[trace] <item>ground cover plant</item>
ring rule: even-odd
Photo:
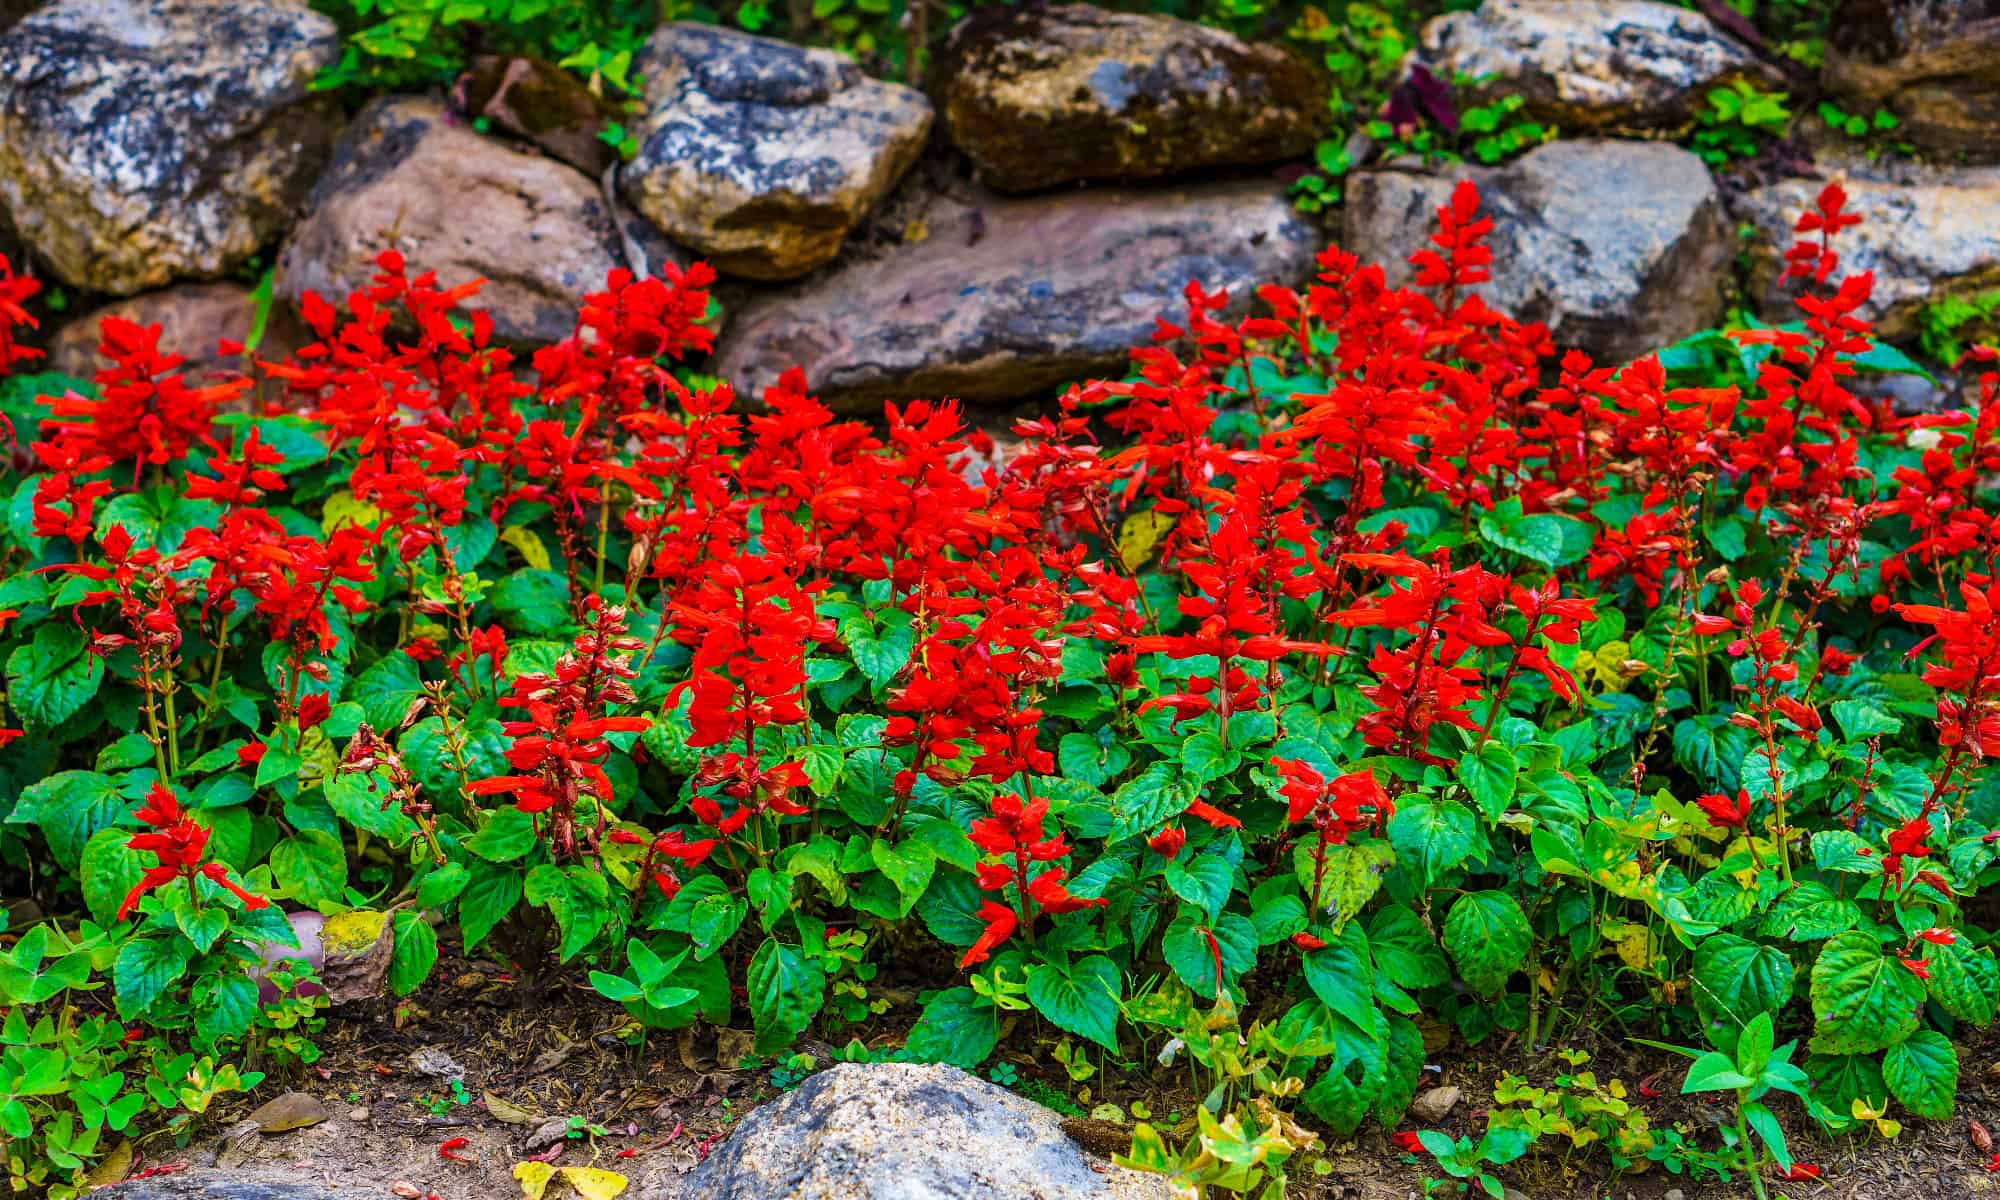
[[[94,381],[17,373],[1,397],[16,436],[1,530],[6,690],[0,872],[39,912],[0,957],[0,1129],[14,1190],[72,1194],[124,1133],[181,1138],[215,1100],[311,1060],[329,932],[390,940],[389,987],[418,988],[447,940],[512,965],[523,1004],[578,976],[649,1029],[748,1023],[761,1054],[878,1025],[889,1002],[869,986],[884,964],[936,962],[896,1054],[979,1068],[1006,1039],[1057,1045],[1072,1071],[1179,1072],[1206,1100],[1178,1127],[1137,1126],[1129,1161],[1199,1187],[1272,1196],[1321,1135],[1399,1122],[1437,1038],[1514,1040],[1532,1068],[1589,1021],[1688,1050],[1686,1086],[1730,1101],[1720,1130],[1659,1131],[1581,1065],[1505,1083],[1478,1141],[1408,1133],[1409,1146],[1475,1189],[1542,1140],[1601,1144],[1620,1167],[1675,1154],[1723,1173],[1800,1177],[1775,1111],[1861,1134],[1953,1111],[1959,1026],[1993,1020],[2000,977],[1974,902],[1994,876],[2000,658],[1990,476],[2000,452],[1990,370],[1967,408],[1904,419],[1852,389],[1858,372],[1915,369],[1856,318],[1871,280],[1839,271],[1842,192],[1827,188],[1788,256],[1801,324],[1698,338],[1627,365],[1595,364],[1482,303],[1488,223],[1463,185],[1402,289],[1335,248],[1306,289],[1266,287],[1244,320],[1197,286],[1125,379],[1075,387],[1004,455],[949,402],[889,405],[878,423],[835,418],[790,375],[752,407],[681,364],[706,347],[707,268],[610,281],[528,374],[491,337],[471,284],[445,290],[389,253],[367,291],[304,306],[313,344],[220,381],[185,379],[152,330],[107,319]],[[33,281],[6,274],[4,313],[17,325]],[[7,336],[0,357],[27,372],[34,352]]]

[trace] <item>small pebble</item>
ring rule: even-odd
[[[1410,1107],[1411,1116],[1426,1124],[1435,1124],[1443,1119],[1459,1102],[1462,1096],[1461,1088],[1447,1085],[1427,1090],[1415,1098]]]
[[[1661,1200],[1686,1200],[1685,1193],[1680,1188],[1671,1188],[1664,1193]]]
[[[370,1117],[370,1113],[369,1108],[362,1107],[351,1110],[348,1115],[348,1119],[355,1123],[366,1123]]]

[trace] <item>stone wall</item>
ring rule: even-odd
[[[1927,297],[2000,286],[2000,178],[1973,162],[2000,160],[2000,18],[1918,0],[1848,0],[1844,7],[1884,32],[1830,49],[1824,82],[1834,93],[1897,108],[1935,165],[1897,170],[1831,153],[1793,163],[1793,177],[1721,178],[1672,140],[1692,122],[1691,97],[1738,78],[1781,87],[1786,69],[1696,11],[1642,0],[1498,0],[1430,22],[1414,55],[1440,77],[1477,76],[1463,100],[1514,94],[1566,136],[1496,169],[1377,160],[1350,177],[1338,231],[1319,229],[1291,209],[1283,178],[1326,134],[1326,80],[1296,53],[1173,19],[1068,4],[976,10],[946,39],[928,93],[868,76],[844,57],[710,26],[663,24],[646,47],[636,156],[621,163],[586,136],[598,102],[520,61],[483,62],[451,98],[383,97],[350,119],[310,80],[340,53],[333,25],[297,0],[56,0],[0,34],[0,206],[37,272],[101,303],[54,336],[59,367],[84,370],[102,311],[163,322],[193,363],[214,365],[214,343],[249,328],[253,261],[273,261],[280,305],[360,288],[388,247],[450,286],[479,277],[498,338],[527,348],[565,336],[578,299],[618,266],[644,271],[703,257],[721,272],[730,317],[711,365],[753,396],[788,366],[803,367],[810,387],[850,410],[927,394],[1006,402],[1121,365],[1124,348],[1179,311],[1191,278],[1246,305],[1257,282],[1303,282],[1327,240],[1385,265],[1395,281],[1457,178],[1477,178],[1496,229],[1490,302],[1612,362],[1718,322],[1742,249],[1751,252],[1751,302],[1766,319],[1789,319],[1789,299],[1773,282],[1792,218],[1826,178],[1843,177],[1866,219],[1847,261],[1877,273],[1875,314],[1890,336],[1908,336]],[[575,126],[534,138],[509,97],[553,93]],[[298,333],[280,313],[275,345]]]

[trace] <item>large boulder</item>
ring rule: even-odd
[[[214,278],[232,271],[287,227],[338,131],[336,99],[308,91],[314,75],[340,53],[334,22],[292,0],[63,0],[34,12],[0,38],[0,198],[24,240],[59,278],[76,288],[127,295],[184,278]]]
[[[886,1063],[836,1065],[751,1113],[699,1166],[685,1175],[659,1171],[637,1190],[637,1200],[987,1200],[1166,1200],[1175,1193],[1163,1177],[1143,1175],[1092,1159],[1063,1133],[1057,1113],[952,1067]]]
[[[238,283],[184,284],[113,302],[64,325],[49,342],[47,362],[49,369],[87,380],[104,364],[98,353],[100,323],[107,317],[118,317],[143,326],[162,325],[161,349],[184,357],[182,372],[195,381],[217,373],[243,369],[242,355],[225,355],[218,349],[222,340],[243,343],[255,328],[258,305],[254,292]],[[256,357],[279,360],[312,339],[285,305],[271,305]]]
[[[917,158],[931,126],[930,102],[913,89],[870,78],[842,55],[695,23],[671,23],[656,30],[635,68],[644,74],[647,113],[638,123],[636,157],[621,169],[624,192],[635,208],[673,239],[696,249],[719,270],[763,281],[793,278],[833,260],[848,232],[876,205]]]
[[[1487,0],[1475,10],[1441,15],[1425,25],[1420,34],[1418,54],[1440,78],[1471,77],[1458,96],[1462,105],[1481,105],[1511,94],[1524,99],[1523,116],[1573,132],[1625,132],[1682,128],[1692,122],[1710,90],[1742,79],[1770,89],[1784,87],[1782,77],[1697,11],[1651,0]]]
[[[1884,339],[1903,340],[1915,335],[1924,305],[1953,296],[2000,290],[2000,168],[1939,169],[1909,168],[1886,170],[1856,161],[1842,171],[1847,211],[1861,217],[1861,224],[1841,231],[1835,241],[1840,273],[1873,272],[1872,299],[1860,310]],[[1781,287],[1782,255],[1798,238],[1793,229],[1800,214],[1813,206],[1826,181],[1817,179],[1790,179],[1754,189],[1735,202],[1735,214],[1757,228],[1750,292],[1761,317],[1774,321],[1797,321],[1796,284]]]
[[[1477,182],[1483,211],[1494,220],[1492,280],[1476,289],[1490,305],[1522,320],[1544,322],[1559,345],[1580,347],[1604,361],[1622,361],[1711,326],[1720,318],[1733,247],[1721,198],[1704,164],[1687,150],[1661,142],[1563,140],[1539,148],[1502,169],[1460,167],[1438,172],[1393,166],[1350,176],[1343,248],[1385,267],[1390,283],[1405,286],[1414,275],[1406,259],[1424,243],[1459,179]]]
[[[1256,164],[1308,153],[1328,123],[1327,82],[1320,73],[1284,48],[1244,42],[1225,32],[1165,16],[1106,11],[1083,3],[1033,7],[981,7],[953,29],[939,63],[942,115],[952,139],[978,167],[984,183],[1002,190],[1027,190],[1078,180],[1152,177],[1216,166]]]
[[[2000,0],[1845,0],[1837,9],[1828,29],[1823,81],[1845,104],[1865,112],[1884,107],[1900,119],[1897,136],[1925,149],[1978,162],[2000,162]]]
[[[788,290],[753,300],[736,313],[714,370],[753,399],[787,367],[803,367],[809,387],[834,407],[859,412],[890,398],[953,397],[977,401],[1008,400],[1125,365],[1130,347],[1149,338],[1158,316],[1181,320],[1188,281],[1228,290],[1241,312],[1259,283],[1298,281],[1310,272],[1319,239],[1295,214],[1279,185],[1253,182],[1146,191],[1094,190],[1071,195],[1018,199],[978,196],[967,202],[937,197],[917,222],[928,234],[871,260],[851,262]]]
[[[478,277],[487,281],[472,304],[493,316],[496,339],[518,345],[544,344],[570,335],[582,296],[603,287],[612,268],[648,268],[677,253],[640,221],[613,208],[597,182],[565,164],[479,135],[429,99],[384,98],[363,109],[342,138],[331,166],[314,190],[310,214],[295,228],[278,261],[276,293],[294,304],[309,290],[336,302],[369,283],[383,249],[401,251],[413,273],[432,270],[447,288]],[[635,232],[646,235],[643,244],[632,244]]]

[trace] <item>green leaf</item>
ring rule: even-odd
[[[1255,965],[1256,929],[1249,919],[1235,913],[1224,913],[1213,925],[1205,924],[1191,916],[1182,916],[1169,926],[1162,943],[1162,953],[1168,964],[1197,995],[1210,996],[1217,994],[1220,984],[1230,983]],[[1218,982],[1218,956],[1221,978]]]
[[[459,919],[464,945],[469,950],[478,946],[494,928],[513,911],[523,894],[522,873],[511,867],[475,860],[466,863],[471,878],[459,896]]]
[[[37,626],[31,642],[15,649],[7,658],[8,698],[32,732],[52,730],[79,712],[98,691],[104,675],[104,660],[88,653],[85,633],[71,623],[50,621]]]
[[[1000,1036],[999,1011],[981,998],[970,987],[960,986],[942,990],[924,1006],[923,1013],[906,1040],[904,1049],[914,1061],[946,1063],[967,1070],[973,1070],[993,1053]]]
[[[390,801],[392,789],[388,781],[373,774],[341,773],[326,781],[323,789],[326,800],[333,811],[355,828],[385,839],[393,845],[402,845],[417,836],[416,822],[397,804]]]
[[[1916,1116],[1933,1120],[1943,1120],[1952,1116],[1959,1073],[1959,1063],[1954,1047],[1944,1035],[1933,1029],[1922,1028],[1911,1034],[1907,1039],[1888,1048],[1882,1062],[1883,1076],[1891,1093]]]
[[[1144,772],[1117,789],[1111,800],[1113,823],[1106,841],[1115,844],[1136,836],[1148,836],[1186,810],[1194,794],[1183,781],[1174,767],[1166,763],[1154,763]]]
[[[1513,972],[1525,968],[1533,934],[1518,903],[1504,892],[1490,890],[1463,894],[1453,904],[1444,922],[1443,943],[1467,984],[1477,993],[1488,995],[1500,992]]]
[[[1164,875],[1169,888],[1182,900],[1200,906],[1211,921],[1216,920],[1233,893],[1237,867],[1221,854],[1209,853],[1195,856],[1183,855],[1167,862]]]
[[[418,889],[417,900],[419,907],[428,910],[438,910],[459,897],[466,888],[471,876],[466,866],[457,862],[448,862],[432,871],[424,877]]]
[[[1121,977],[1117,966],[1106,956],[1096,955],[1075,962],[1067,972],[1054,963],[1037,963],[1027,968],[1027,997],[1034,1007],[1058,1028],[1086,1038],[1115,1053],[1118,1049],[1115,1033],[1120,1007]]]
[[[1238,754],[1224,745],[1220,737],[1214,731],[1202,730],[1188,737],[1181,748],[1181,766],[1186,777],[1199,785],[1219,779],[1235,769],[1241,759]]]
[[[71,873],[79,869],[84,848],[96,833],[115,824],[126,813],[128,805],[113,779],[94,771],[61,771],[24,787],[7,822],[39,827],[58,863]]]
[[[144,875],[148,857],[125,848],[131,835],[126,831],[114,828],[102,830],[91,837],[83,853],[80,870],[81,888],[85,902],[92,916],[99,924],[107,926],[113,923],[125,897]]]
[[[1820,831],[1812,836],[1812,850],[1815,863],[1820,869],[1863,875],[1878,875],[1882,872],[1881,855],[1873,853],[1867,841],[1854,832],[1842,829]]]
[[[2000,1005],[2000,969],[1990,948],[1975,948],[1962,936],[1950,945],[1929,945],[1925,961],[1931,977],[1928,986],[1930,995],[1952,1016],[1982,1026],[1992,1022]]]
[[[387,980],[396,995],[406,996],[412,993],[428,978],[438,959],[438,946],[434,929],[421,913],[410,910],[398,910],[393,919],[393,949]]]
[[[1435,887],[1483,845],[1478,819],[1470,809],[1455,800],[1413,800],[1398,807],[1389,822],[1388,834],[1399,861],[1411,863],[1422,873],[1420,881],[1425,888]]]
[[[413,703],[422,696],[422,679],[417,663],[401,650],[395,650],[354,677],[345,698],[361,703],[365,720],[379,733],[398,729]]]
[[[1755,1079],[1738,1071],[1734,1058],[1719,1051],[1711,1050],[1700,1056],[1689,1070],[1682,1087],[1683,1094],[1708,1091],[1744,1089],[1754,1085]]]
[[[257,982],[245,973],[206,976],[195,985],[192,998],[196,1027],[209,1048],[222,1041],[240,1038],[249,1031],[257,1015],[259,990]]]
[[[1450,968],[1432,933],[1415,912],[1402,904],[1390,904],[1373,913],[1368,924],[1368,942],[1376,971],[1401,988],[1414,989],[1442,985],[1450,980]]]
[[[187,943],[177,936],[137,938],[124,944],[113,965],[113,980],[119,1012],[129,1018],[143,1014],[160,998],[168,987],[183,976],[188,966],[189,950]]]
[[[270,855],[270,863],[274,879],[288,895],[309,906],[338,902],[343,898],[347,881],[347,856],[339,838],[322,830],[306,829],[274,845]]]
[[[789,1046],[807,1027],[824,1002],[826,978],[817,962],[806,957],[800,949],[767,938],[753,956],[744,981],[755,1030],[755,1047],[758,1053],[772,1054]]]
[[[1696,948],[1692,978],[1695,1007],[1719,1048],[1734,1051],[1737,1032],[1760,1015],[1778,1013],[1792,996],[1794,969],[1790,959],[1781,951],[1726,932],[1716,932],[1703,939]]]
[[[1922,984],[1911,971],[1884,955],[1873,937],[1865,933],[1853,932],[1837,935],[1824,946],[1811,971],[1810,996],[1817,1024],[1810,1045],[1815,1052],[1830,1054],[1865,1053],[1884,1049],[1906,1038],[1917,1026],[1925,995]]]
[[[474,855],[493,863],[508,863],[526,856],[537,842],[532,815],[511,807],[490,811],[483,827],[465,842],[465,848]]]
[[[571,624],[568,583],[563,574],[554,571],[526,569],[516,571],[496,581],[486,595],[496,610],[505,615],[511,628],[537,635],[546,635],[566,629]]]
[[[1476,754],[1469,752],[1461,757],[1457,765],[1458,776],[1489,822],[1497,822],[1513,801],[1519,768],[1512,752],[1504,745],[1489,740]]]
[[[1375,987],[1367,939],[1358,926],[1351,925],[1338,940],[1306,954],[1303,961],[1303,974],[1308,987],[1327,1007],[1363,1029],[1372,1028],[1376,1018]]]
[[[588,864],[575,863],[562,867],[544,863],[530,870],[525,878],[523,896],[532,906],[548,908],[562,934],[558,948],[558,961],[566,961],[584,949],[599,933],[613,914],[608,899],[608,882],[603,874]]]

